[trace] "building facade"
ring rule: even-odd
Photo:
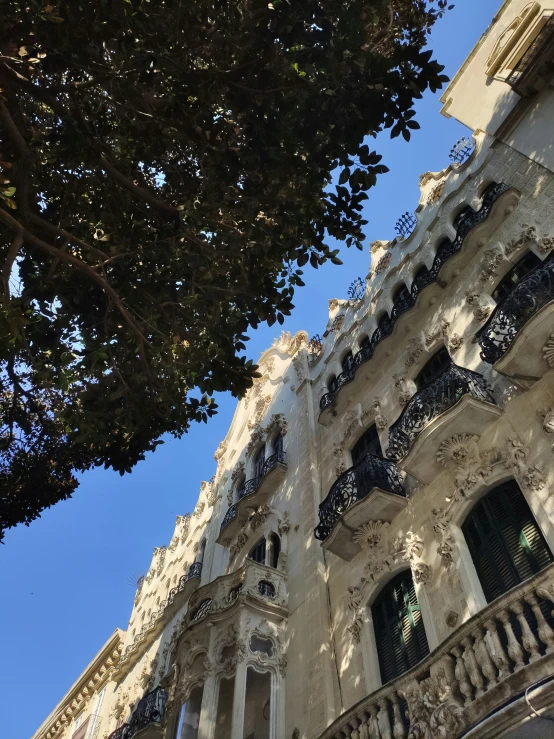
[[[473,134],[454,146],[448,168],[421,176],[419,208],[399,219],[397,239],[371,243],[371,269],[365,281],[354,282],[349,300],[330,299],[328,323],[322,337],[283,333],[259,359],[261,378],[238,404],[231,427],[215,453],[217,475],[202,486],[194,512],[178,517],[170,544],[155,550],[149,570],[138,586],[127,632],[117,631],[32,739],[429,739],[554,737],[554,5],[507,0],[443,95],[443,113],[465,123]]]

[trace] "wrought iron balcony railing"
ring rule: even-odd
[[[253,494],[257,491],[265,477],[276,468],[278,464],[282,465],[286,465],[286,454],[283,450],[279,450],[266,459],[262,468],[260,475],[245,482],[239,493],[239,501],[245,497]],[[223,520],[220,529],[221,532],[235,517],[237,510],[237,502],[229,507]]]
[[[554,567],[552,565],[490,603],[481,611],[461,625],[441,644],[416,666],[367,696],[345,712],[320,735],[318,739],[352,739],[360,737],[375,739],[404,739],[416,737],[445,737],[457,739],[468,733],[472,727],[488,719],[489,731],[484,726],[482,736],[498,735],[492,729],[492,722],[501,720],[495,713],[504,708],[502,728],[508,728],[506,712],[516,707],[515,700],[526,695],[526,690],[551,676],[554,668],[554,633],[551,613],[554,600]],[[515,713],[516,721],[521,721],[521,714]]]
[[[495,404],[491,389],[487,382],[482,375],[453,364],[441,375],[413,396],[403,410],[399,418],[389,429],[389,446],[386,454],[391,460],[399,461],[408,453],[419,434],[435,419],[450,409],[465,395],[469,395],[478,400]]]
[[[130,739],[139,731],[152,723],[160,723],[164,716],[168,695],[166,691],[159,686],[146,694],[139,702],[132,714],[129,722],[124,724],[114,731],[109,737],[109,739]]]
[[[481,349],[480,356],[486,362],[493,364],[501,358],[509,349],[522,327],[543,307],[554,300],[554,258],[550,258],[543,264],[538,266],[518,283],[514,287],[510,294],[497,305],[485,325],[476,333]]]
[[[418,296],[423,289],[432,283],[437,281],[441,268],[447,261],[461,250],[465,238],[474,227],[486,220],[494,204],[499,197],[510,189],[509,185],[493,183],[486,190],[483,196],[481,208],[477,211],[469,213],[459,220],[455,240],[446,240],[439,246],[431,268],[421,273],[413,282],[409,293],[393,307],[391,313],[372,334],[369,344],[354,355],[351,368],[338,375],[333,390],[326,393],[320,399],[320,413],[334,403],[341,388],[353,380],[359,366],[371,359],[377,346],[381,341],[392,333],[394,326],[400,315],[410,309],[415,303]]]
[[[328,495],[319,507],[319,523],[314,532],[315,537],[319,540],[323,541],[328,537],[336,523],[345,511],[369,494],[373,488],[379,488],[383,491],[405,496],[405,492],[396,466],[393,462],[367,453],[363,459],[340,476],[332,486]]]

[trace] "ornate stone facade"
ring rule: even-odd
[[[202,483],[193,513],[178,516],[169,545],[155,549],[148,571],[139,580],[127,631],[114,634],[33,739],[72,739],[77,717],[97,716],[79,739],[131,739],[149,700],[161,700],[164,707],[141,728],[143,739],[287,739],[459,739],[467,733],[476,739],[517,739],[523,730],[551,738],[554,664],[554,365],[554,280],[549,259],[554,249],[554,161],[550,126],[541,130],[554,104],[553,88],[535,76],[549,67],[537,58],[516,75],[510,64],[548,47],[537,45],[523,53],[549,8],[514,0],[505,4],[444,95],[445,111],[469,125],[474,135],[467,158],[421,178],[416,231],[399,247],[395,240],[373,241],[366,294],[357,300],[330,299],[326,331],[309,345],[307,332],[281,333],[259,359],[259,376],[239,404],[229,431],[215,452],[215,477]],[[510,583],[494,577],[484,567],[508,550]],[[383,608],[391,619],[387,628],[378,625]],[[354,359],[345,372],[343,362],[350,350]],[[394,622],[403,639],[393,642]],[[393,674],[384,673],[389,660],[394,662]],[[517,504],[502,507],[511,494]]]

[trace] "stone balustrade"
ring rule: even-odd
[[[554,601],[554,564],[534,576],[491,603],[461,626],[418,665],[365,698],[346,712],[320,735],[319,739],[411,739],[457,739],[493,712],[510,704],[532,686],[554,673],[554,635],[552,609]]]

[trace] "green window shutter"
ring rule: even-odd
[[[395,578],[383,589],[372,607],[372,614],[382,683],[385,684],[415,665],[429,653],[429,649],[411,572],[407,570]]]
[[[462,529],[488,603],[550,564],[554,559],[548,546],[519,487],[515,481],[511,481],[494,489],[474,507],[464,523]]]

